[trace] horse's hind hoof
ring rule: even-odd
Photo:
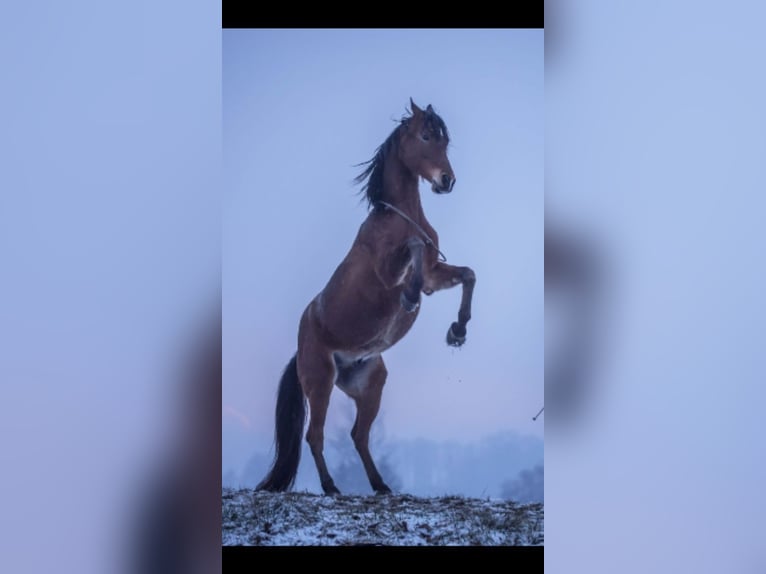
[[[420,301],[418,300],[414,301],[414,302],[409,299],[403,290],[400,295],[400,302],[402,306],[406,312],[411,313],[415,311],[419,307]]]
[[[387,495],[392,493],[391,489],[385,484],[381,484],[381,485],[375,487],[374,489],[377,495]]]
[[[337,487],[332,483],[330,483],[326,485],[322,485],[325,494],[328,495],[339,495],[341,494]]]
[[[460,325],[456,322],[453,322],[448,331],[447,336],[447,344],[450,346],[458,347],[462,346],[465,342],[466,338],[466,328]]]

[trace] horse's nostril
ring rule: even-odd
[[[449,188],[451,183],[451,179],[450,176],[445,173],[443,174],[442,175],[442,187],[445,188]]]

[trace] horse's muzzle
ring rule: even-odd
[[[456,179],[447,174],[448,173],[443,173],[439,179],[432,182],[432,190],[436,193],[443,194],[450,193],[454,186]]]

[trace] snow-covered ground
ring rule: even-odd
[[[544,504],[523,505],[504,500],[485,500],[452,496],[436,498],[420,498],[407,495],[367,496],[325,496],[308,493],[267,493],[244,489],[223,488],[222,545],[410,545],[544,545]]]

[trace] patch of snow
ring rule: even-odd
[[[255,492],[249,489],[223,488],[223,506],[222,545],[270,545],[285,546],[318,545],[544,545],[544,504],[519,504],[504,500],[483,500],[453,496],[434,498],[421,498],[407,495],[363,496],[325,496],[307,493],[277,493]]]

